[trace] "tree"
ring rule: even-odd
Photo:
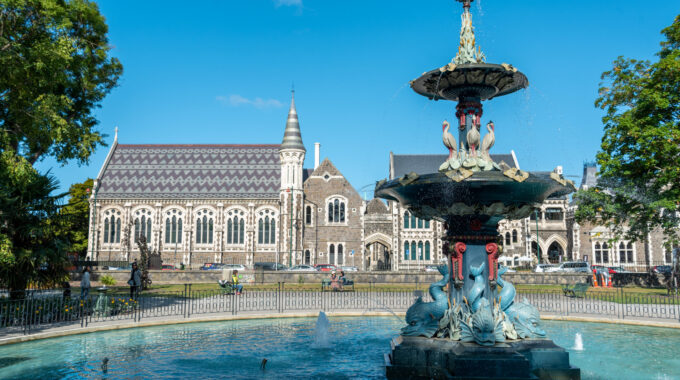
[[[99,146],[104,145],[101,134],[95,130],[97,121],[93,113],[105,96],[115,87],[122,72],[122,66],[117,59],[109,56],[111,48],[107,38],[107,26],[96,5],[88,0],[0,0],[0,275],[0,285],[21,294],[28,284],[32,282],[48,285],[63,279],[69,237],[79,250],[83,240],[73,234],[59,233],[59,228],[64,222],[63,214],[58,212],[61,195],[52,195],[57,188],[57,182],[49,173],[41,174],[32,165],[46,157],[52,157],[62,165],[74,160],[79,164],[87,163],[91,154]]]
[[[1,152],[0,157],[0,224],[0,286],[8,289],[12,298],[22,297],[24,289],[30,284],[45,286],[53,285],[65,277],[66,253],[67,241],[56,234],[53,224],[58,218],[59,206],[58,202],[62,195],[50,195],[58,188],[58,183],[52,176],[39,174],[27,160],[10,152]]]
[[[657,53],[658,61],[652,62],[619,57],[615,60],[613,69],[603,73],[596,106],[605,111],[603,119],[604,133],[600,152],[596,155],[599,168],[597,187],[579,191],[575,196],[578,206],[575,217],[579,221],[589,221],[609,226],[617,238],[622,237],[632,240],[643,240],[649,232],[657,228],[662,230],[668,239],[668,245],[677,244],[678,240],[680,201],[680,16],[676,16],[673,24],[661,31],[666,38],[661,44],[661,50]]]
[[[77,253],[80,258],[86,257],[88,245],[89,211],[89,204],[88,200],[93,184],[93,179],[89,178],[84,182],[71,185],[69,192],[70,197],[67,204],[62,207],[59,212],[59,220],[54,222],[57,236],[62,237],[68,241],[67,253]]]
[[[98,123],[92,112],[109,92],[115,87],[123,68],[118,59],[108,56],[111,49],[107,37],[108,28],[95,3],[85,0],[0,0],[0,104],[0,145],[3,150],[11,150],[27,159],[31,165],[47,155],[53,157],[62,165],[74,159],[79,163],[87,163],[90,156],[97,146],[103,145],[102,135],[93,129]]]

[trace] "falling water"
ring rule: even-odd
[[[576,333],[575,338],[573,350],[578,351],[582,351],[584,350],[583,346],[582,337],[580,333]]]
[[[330,347],[329,335],[329,331],[330,323],[326,315],[323,311],[320,311],[319,315],[317,319],[315,330],[315,338],[312,347],[317,348],[325,348]]]

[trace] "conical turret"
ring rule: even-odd
[[[292,91],[292,96],[291,103],[285,129],[282,143],[279,150],[290,149],[299,149],[306,152],[305,148],[302,141],[297,112],[295,106],[294,91]]]

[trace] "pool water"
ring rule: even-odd
[[[383,355],[389,352],[389,341],[405,323],[393,317],[330,317],[330,346],[315,344],[315,318],[275,319],[186,324],[132,329],[87,334],[36,341],[0,347],[0,378],[4,379],[155,378],[299,379],[384,379]],[[591,323],[545,321],[544,325],[549,335],[557,344],[569,349],[572,364],[582,368],[582,379],[680,379],[680,356],[676,352],[680,344],[680,330]],[[583,351],[573,351],[576,333],[582,335]],[[102,373],[102,361],[108,357],[107,373]],[[267,359],[265,369],[261,368],[262,359]]]

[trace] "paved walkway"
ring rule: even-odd
[[[199,298],[188,298],[145,296],[140,298],[141,311],[116,315],[91,315],[84,319],[58,325],[41,325],[33,327],[26,334],[22,328],[0,328],[0,345],[45,338],[100,331],[170,324],[262,318],[315,317],[323,310],[330,316],[390,316],[402,321],[406,310],[415,299],[411,292],[371,293],[291,292],[264,291],[260,292],[246,292],[240,296],[213,293]],[[527,294],[527,298],[538,308],[543,319],[628,324],[680,328],[677,305],[623,304],[604,300],[558,297],[553,294]]]

